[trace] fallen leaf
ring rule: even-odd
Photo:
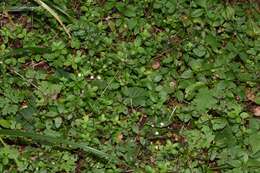
[[[155,70],[159,69],[160,67],[160,61],[156,61],[152,64],[152,68]]]
[[[119,133],[117,136],[117,141],[118,143],[122,141],[123,137],[122,133]]]
[[[255,106],[257,107],[252,108],[252,112],[254,116],[259,117],[260,117],[260,106]]]
[[[255,102],[256,97],[254,92],[250,89],[247,89],[246,92],[246,98],[250,101]]]
[[[22,109],[28,108],[28,103],[26,101],[22,101],[21,106]]]

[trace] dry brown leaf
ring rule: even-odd
[[[152,64],[152,68],[155,70],[159,69],[160,67],[160,61],[156,61]]]
[[[28,108],[28,103],[26,101],[22,101],[21,106],[22,109]]]
[[[119,133],[117,136],[117,140],[118,144],[120,142],[122,142],[123,137],[122,133]]]
[[[255,106],[257,107],[252,108],[252,113],[255,115],[253,116],[260,117],[260,106]]]
[[[246,98],[250,101],[255,102],[255,98],[256,98],[255,94],[251,89],[247,89],[246,92]]]

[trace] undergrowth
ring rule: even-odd
[[[183,172],[188,173],[201,172],[258,173],[260,162],[260,95],[259,91],[260,67],[260,16],[258,2],[238,1],[194,0],[125,0],[121,1],[113,0],[47,0],[23,1],[1,1],[0,30],[0,172],[34,172],[38,173],[57,172],[145,172],[150,173]]]

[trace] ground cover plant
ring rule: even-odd
[[[1,0],[0,5],[0,172],[6,173],[27,172],[44,173],[51,172],[55,173],[68,172],[99,172],[192,173],[211,172],[260,173],[260,62],[260,21],[259,4],[255,1],[187,0],[33,0]]]

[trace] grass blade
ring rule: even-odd
[[[65,32],[66,32],[70,39],[71,37],[70,33],[69,31],[66,26],[65,26],[57,13],[45,3],[41,0],[34,0],[35,2],[39,4],[39,5],[50,13],[59,23],[63,28]]]
[[[8,12],[22,12],[31,11],[35,11],[39,9],[41,7],[37,6],[16,6],[12,7],[6,8],[4,10]]]
[[[27,12],[36,11],[40,9],[41,8],[43,7],[37,6],[12,6],[10,7],[5,7],[0,8],[0,12],[6,11],[9,12]],[[64,10],[56,5],[52,4],[47,3],[49,4],[48,5],[57,11],[58,11],[62,14],[65,16],[63,17],[65,17],[71,21],[73,21],[73,17],[68,13]]]
[[[51,137],[29,132],[25,132],[18,130],[14,130],[0,129],[0,135],[6,136],[17,137],[30,138],[33,140],[47,142],[51,144],[52,145],[65,145],[70,148],[72,149],[76,149],[78,148],[83,150],[88,153],[103,159],[108,160],[109,160],[109,155],[103,152],[91,147],[87,146],[87,144],[83,143],[78,143],[71,141],[59,138]]]
[[[53,3],[52,1],[52,3],[48,1],[46,1],[46,4],[53,8],[54,9],[62,14],[66,17],[71,21],[73,21],[73,17],[63,9],[58,6],[58,5]]]

